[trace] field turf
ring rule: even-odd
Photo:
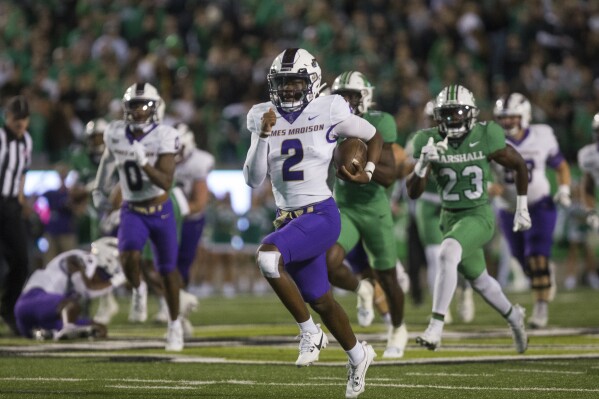
[[[297,328],[273,294],[260,297],[240,296],[233,299],[218,297],[203,299],[199,310],[193,314],[194,335],[182,353],[165,353],[163,338],[165,326],[148,322],[136,325],[127,323],[128,298],[120,298],[121,309],[110,326],[109,339],[100,341],[38,342],[8,336],[6,326],[0,325],[0,398],[344,398],[347,357],[329,333],[331,344],[321,352],[320,361],[314,366],[298,369],[293,364],[297,356]],[[550,306],[550,328],[530,332],[530,348],[523,356],[515,353],[507,323],[476,296],[476,317],[472,324],[455,323],[447,326],[441,349],[434,352],[416,346],[414,338],[426,328],[430,302],[416,308],[407,300],[405,320],[411,337],[404,359],[392,361],[382,359],[385,343],[385,328],[378,318],[369,328],[359,328],[355,322],[355,297],[351,295],[339,296],[339,300],[348,312],[359,338],[373,344],[378,356],[368,373],[366,390],[360,398],[537,398],[599,398],[599,292],[581,288],[571,292],[560,292]],[[508,294],[511,300],[531,309],[530,294]],[[150,298],[150,318],[157,305],[155,298]]]

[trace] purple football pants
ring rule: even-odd
[[[25,337],[32,338],[32,330],[36,329],[57,330],[62,329],[63,325],[62,318],[59,309],[63,301],[68,299],[68,295],[49,293],[40,288],[33,288],[20,296],[15,306],[15,315],[18,329],[21,335]],[[85,318],[81,318],[76,321],[76,325],[88,325],[92,322]]]
[[[118,231],[118,241],[119,251],[141,251],[149,237],[152,244],[152,248],[154,252],[155,265],[161,275],[166,275],[174,270],[177,264],[178,245],[177,238],[177,228],[171,200],[169,199],[164,202],[161,210],[151,214],[144,214],[131,210],[125,201],[121,208],[121,220]]]
[[[546,197],[529,207],[532,226],[530,230],[519,232],[513,232],[513,224],[514,214],[503,210],[499,211],[499,218],[502,231],[509,245],[511,253],[520,263],[524,271],[528,274],[529,270],[526,259],[532,256],[543,256],[550,259],[553,242],[553,234],[557,218],[557,213],[555,205],[550,197]]]
[[[285,268],[297,285],[304,300],[309,303],[323,296],[330,288],[328,277],[326,259],[326,253],[329,248],[336,243],[340,233],[341,225],[339,209],[333,198],[328,199],[313,205],[314,211],[310,213],[306,213],[294,219],[287,219],[280,228],[263,239],[261,243],[275,245],[281,253]]]

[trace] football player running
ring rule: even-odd
[[[383,139],[371,124],[352,113],[348,104],[340,95],[318,96],[321,79],[321,69],[315,58],[305,49],[288,48],[276,57],[269,71],[268,80],[271,101],[254,105],[247,116],[247,125],[252,137],[243,171],[247,184],[254,188],[260,186],[266,177],[270,176],[277,209],[276,230],[263,239],[257,251],[257,266],[284,305],[292,315],[300,328],[299,356],[295,363],[298,367],[307,366],[318,360],[320,351],[328,342],[328,338],[319,325],[314,322],[307,307],[306,302],[315,310],[349,357],[346,398],[354,398],[364,391],[366,371],[376,355],[371,345],[358,342],[345,312],[333,297],[327,275],[326,252],[336,241],[339,236],[341,224],[338,208],[332,196],[335,173],[332,167],[332,156],[338,137],[355,137],[363,139],[368,145],[368,161],[365,168],[358,167],[353,175],[343,166],[340,172],[349,180],[359,183],[369,183],[381,153]]]
[[[513,226],[514,231],[528,230],[531,226],[526,197],[528,182],[526,164],[520,155],[510,146],[506,145],[504,130],[494,122],[476,122],[478,111],[473,94],[462,85],[451,85],[444,88],[436,98],[434,112],[437,127],[419,131],[414,138],[414,156],[417,160],[412,173],[406,181],[409,196],[413,199],[417,198],[423,193],[430,173],[435,177],[442,204],[440,223],[443,239],[441,243],[439,267],[434,285],[432,315],[426,331],[415,339],[417,343],[431,350],[440,348],[445,316],[455,291],[459,272],[470,281],[473,288],[497,311],[506,319],[511,329],[517,353],[523,353],[527,348],[528,341],[524,326],[524,309],[518,305],[512,305],[501,289],[500,284],[487,273],[483,249],[483,245],[492,238],[495,225],[495,217],[488,200],[487,186],[490,176],[490,160],[516,171],[515,177],[518,197]]]
[[[427,283],[429,291],[432,295],[434,291],[434,286],[440,258],[439,253],[443,236],[439,226],[439,219],[441,211],[441,198],[437,191],[436,181],[429,176],[424,192],[415,203],[414,207],[415,219],[418,235],[424,249],[427,267]],[[468,323],[473,320],[475,311],[472,288],[468,281],[459,274],[456,293],[458,298],[458,315],[461,321]],[[424,110],[425,126],[430,128],[435,125],[433,110],[435,106],[435,102],[431,100],[426,103]],[[413,140],[415,133],[407,139],[406,151],[414,164],[416,160],[413,157]],[[443,321],[447,324],[453,322],[449,307]]]
[[[526,163],[528,170],[528,207],[533,227],[527,231],[513,231],[511,226],[516,208],[518,195],[512,171],[498,164],[493,164],[493,170],[497,177],[496,181],[501,185],[501,196],[506,207],[499,210],[499,220],[503,234],[509,245],[511,254],[518,260],[525,274],[529,277],[535,301],[532,314],[528,321],[530,328],[541,328],[546,326],[548,321],[548,303],[551,299],[551,288],[555,283],[549,263],[553,241],[553,234],[557,218],[557,210],[555,204],[565,207],[571,206],[570,188],[571,180],[569,167],[561,152],[552,128],[543,124],[531,124],[531,105],[528,99],[520,93],[513,92],[498,99],[494,107],[494,115],[498,123],[503,127],[509,145],[519,152]],[[550,184],[546,174],[546,165],[556,170],[556,175],[559,186],[553,200],[550,195]]]
[[[178,244],[173,206],[168,194],[173,182],[175,166],[175,155],[179,149],[178,132],[173,128],[159,123],[162,101],[155,87],[148,83],[135,83],[127,89],[123,98],[124,119],[111,122],[105,131],[104,140],[106,148],[99,166],[93,193],[94,205],[99,208],[103,206],[106,200],[106,193],[110,192],[109,181],[113,166],[117,168],[123,200],[120,212],[120,221],[118,232],[120,259],[127,279],[133,288],[134,299],[143,297],[140,273],[141,251],[148,238],[153,242],[155,253],[155,265],[163,280],[170,316],[166,339],[166,351],[181,351],[183,347],[183,332],[179,314],[179,302],[180,276],[176,267]]]
[[[95,298],[104,295],[126,281],[119,262],[117,240],[113,237],[105,237],[93,242],[90,252],[77,249],[64,252],[55,257],[42,269],[35,270],[28,280],[16,304],[15,313],[19,332],[23,336],[40,340],[51,339],[58,340],[89,337],[104,338],[107,334],[106,326],[81,317],[81,306],[78,299]]]
[[[332,285],[358,293],[358,324],[365,326],[370,325],[374,317],[373,305],[374,291],[373,282],[367,278],[361,280],[343,263],[344,257],[361,241],[369,257],[369,264],[374,270],[374,276],[381,286],[388,301],[391,324],[389,328],[384,358],[402,358],[408,338],[407,330],[403,319],[404,307],[404,293],[399,285],[396,271],[397,255],[393,230],[394,226],[389,197],[391,193],[386,189],[392,186],[400,176],[396,174],[394,152],[401,151],[392,149],[400,146],[395,143],[397,136],[397,127],[393,116],[384,112],[371,110],[374,88],[361,72],[347,71],[337,77],[332,86],[332,93],[342,96],[349,104],[354,114],[371,123],[382,136],[384,141],[383,153],[394,161],[387,165],[379,163],[370,183],[366,184],[355,183],[337,179],[334,192],[341,215],[341,233],[336,243],[327,252],[327,263],[329,279]]]

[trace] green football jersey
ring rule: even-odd
[[[461,209],[474,207],[488,203],[487,183],[491,180],[490,164],[487,157],[498,150],[506,147],[506,141],[504,131],[496,122],[478,122],[469,133],[459,140],[450,141],[447,151],[441,155],[438,162],[431,162],[432,173],[436,180],[438,193],[441,197],[442,207],[450,209]],[[419,158],[423,147],[427,144],[429,138],[433,136],[435,143],[443,140],[437,128],[419,131],[414,139],[414,158]]]
[[[373,201],[379,200],[388,204],[389,199],[387,189],[373,181],[367,184],[359,184],[336,179],[335,190],[335,199],[340,206],[356,206],[369,204],[369,206],[373,206]],[[394,117],[388,113],[379,111],[368,111],[362,117],[373,125],[382,136],[385,143],[394,143],[397,138],[397,127]]]

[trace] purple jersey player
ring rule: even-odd
[[[547,326],[548,314],[548,303],[551,299],[552,273],[549,263],[557,214],[555,203],[565,207],[570,207],[570,172],[568,164],[561,153],[559,146],[552,129],[548,125],[530,124],[531,116],[531,104],[521,93],[512,93],[498,99],[495,105],[494,114],[506,133],[507,142],[521,154],[528,168],[528,206],[533,228],[527,231],[514,232],[511,227],[516,207],[516,189],[512,172],[494,163],[494,171],[501,186],[502,208],[499,212],[500,224],[504,235],[509,244],[512,254],[520,263],[531,282],[535,303],[532,314],[528,321],[531,328],[541,328]],[[546,175],[546,165],[555,169],[559,187],[554,199],[550,198],[550,185]]]
[[[362,183],[369,182],[382,149],[382,137],[369,122],[351,113],[350,107],[342,97],[337,95],[317,97],[321,82],[321,70],[315,58],[304,49],[291,48],[278,55],[271,66],[268,76],[271,101],[255,105],[248,114],[247,125],[251,133],[251,144],[244,167],[244,177],[251,188],[260,186],[268,174],[271,180],[276,204],[278,209],[275,221],[276,231],[264,238],[257,252],[257,265],[282,302],[294,317],[300,329],[299,357],[296,366],[308,366],[318,359],[320,350],[326,346],[328,339],[319,325],[315,324],[305,303],[310,304],[349,356],[349,377],[346,390],[346,398],[354,398],[364,391],[364,376],[375,355],[372,346],[358,342],[351,328],[347,315],[333,297],[327,277],[326,252],[336,241],[340,232],[340,214],[331,192],[335,174],[331,167],[332,154],[338,137],[359,137],[368,143],[368,163],[363,170],[360,166],[354,175],[345,172],[345,179]]]
[[[124,119],[111,122],[105,130],[104,137],[106,148],[99,167],[93,196],[95,207],[102,207],[104,200],[111,171],[115,166],[118,172],[123,201],[121,208],[118,233],[120,257],[128,280],[134,288],[134,306],[137,298],[141,303],[146,294],[146,285],[141,285],[140,270],[141,251],[149,237],[153,245],[155,264],[163,279],[165,290],[165,296],[169,309],[170,317],[166,339],[166,350],[179,351],[183,349],[183,332],[179,315],[179,302],[180,276],[176,267],[178,246],[173,206],[168,196],[168,192],[174,182],[175,156],[179,148],[178,132],[173,128],[160,123],[160,113],[164,102],[154,87],[148,83],[136,83],[128,88],[123,97]]]

